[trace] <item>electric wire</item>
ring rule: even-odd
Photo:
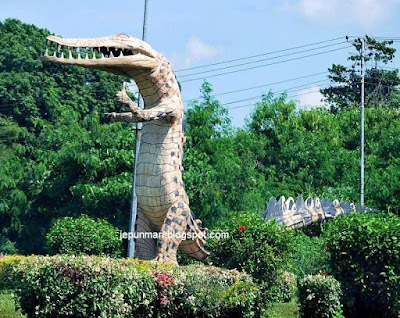
[[[191,81],[203,80],[206,78],[212,78],[234,73],[265,67],[269,66],[288,62],[302,59],[310,57],[328,53],[336,51],[345,49],[350,47],[352,46],[346,46],[339,48],[330,50],[312,54],[307,55],[299,57],[288,59],[271,63],[255,66],[227,72],[200,77],[197,78],[180,81],[180,83],[193,82]]]
[[[343,39],[345,37],[340,37],[332,39],[323,41],[321,41],[312,43],[294,47],[268,52],[250,56],[228,60],[210,64],[202,65],[183,69],[179,69],[175,72],[181,72],[189,70],[197,69],[202,68],[218,65],[230,63],[238,61],[243,60],[269,55],[273,54],[280,53],[292,50],[320,44],[331,42]]]
[[[237,67],[253,64],[262,62],[266,61],[280,58],[294,55],[317,50],[322,49],[328,47],[337,46],[341,44],[347,43],[346,41],[342,41],[342,42],[327,45],[315,48],[304,50],[298,52],[294,52],[286,54],[263,59],[261,59],[254,61],[237,64],[208,70],[197,72],[190,74],[180,75],[179,78],[183,78],[196,75],[218,71]]]

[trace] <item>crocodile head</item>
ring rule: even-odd
[[[41,57],[42,61],[71,65],[76,65],[105,71],[119,75],[130,76],[134,76],[135,71],[140,70],[157,68],[160,62],[159,53],[151,48],[147,43],[137,38],[124,34],[117,34],[109,36],[96,38],[66,39],[51,35],[47,37],[49,47],[47,48],[45,53]]]
[[[104,71],[118,75],[128,76],[134,80],[142,94],[144,100],[145,108],[152,107],[166,99],[174,97],[181,99],[179,85],[173,72],[170,64],[164,56],[155,50],[147,43],[135,37],[120,33],[115,35],[95,38],[66,39],[51,35],[47,37],[48,43],[48,48],[41,58],[43,62],[49,62],[70,65],[75,65],[98,70]]]

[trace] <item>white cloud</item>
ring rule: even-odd
[[[322,107],[327,107],[327,105],[324,101],[324,97],[323,96],[320,92],[320,88],[318,86],[314,86],[303,90],[299,92],[297,100],[298,100],[300,109],[307,109],[324,106]]]
[[[187,44],[186,51],[186,55],[185,62],[188,67],[194,62],[198,62],[201,60],[210,58],[222,55],[224,49],[220,46],[215,46],[208,44],[204,42],[198,37],[192,36],[189,40]]]
[[[333,24],[356,23],[364,27],[370,27],[384,21],[392,15],[394,7],[400,4],[399,0],[323,0],[296,0],[296,2],[290,4],[286,3],[282,8],[284,10],[294,12],[303,16],[307,19],[311,21],[323,24]]]

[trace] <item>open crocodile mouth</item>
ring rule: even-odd
[[[102,46],[94,48],[92,47],[75,47],[63,45],[48,40],[47,42],[48,46],[46,50],[42,55],[42,57],[64,58],[71,59],[92,59],[111,58],[115,58],[127,56],[132,56],[140,53],[133,50]]]
[[[109,66],[126,65],[134,63],[144,67],[151,67],[153,63],[154,57],[150,55],[147,51],[142,48],[126,48],[114,46],[96,46],[90,41],[81,41],[70,44],[70,40],[61,38],[54,36],[49,36],[47,39],[47,49],[42,53],[41,58],[44,61],[67,64],[81,65],[90,67],[103,66]]]

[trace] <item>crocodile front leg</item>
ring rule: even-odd
[[[171,121],[175,119],[177,115],[176,108],[171,107],[171,101],[165,104],[161,103],[158,105],[149,109],[142,109],[137,106],[127,94],[126,89],[126,83],[124,83],[122,89],[116,95],[118,100],[122,103],[128,105],[132,113],[132,118],[128,118],[130,122],[134,121],[135,122],[147,122],[153,120],[166,120]],[[117,118],[116,113],[112,117]]]

